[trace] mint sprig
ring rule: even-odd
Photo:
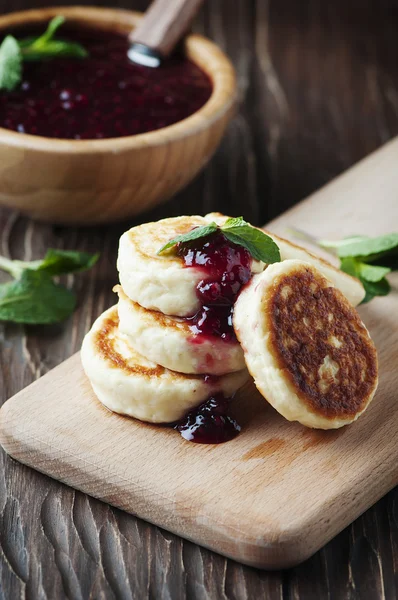
[[[391,291],[391,287],[385,275],[389,273],[391,269],[369,265],[361,261],[355,257],[346,257],[341,259],[340,269],[348,274],[357,278],[361,281],[366,293],[363,303],[367,303],[376,296],[385,296]]]
[[[212,222],[208,225],[204,226],[195,228],[188,232],[188,233],[177,236],[168,242],[163,246],[160,249],[157,253],[159,255],[169,250],[179,243],[187,243],[197,239],[203,238],[208,236],[216,231],[218,227],[216,223]]]
[[[24,270],[18,279],[0,286],[0,320],[26,324],[50,324],[65,320],[73,311],[77,302],[73,292],[60,285],[53,282],[50,275],[36,271]]]
[[[60,56],[78,58],[86,58],[88,54],[84,47],[78,43],[60,40],[55,40],[54,37],[59,28],[65,23],[65,17],[61,16],[57,16],[49,22],[47,29],[41,36],[34,38],[26,38],[19,41],[19,45],[22,51],[22,56],[25,61],[35,61]]]
[[[0,285],[0,320],[26,324],[49,324],[63,321],[73,312],[76,302],[75,294],[63,286],[53,281],[54,276],[81,271],[91,268],[98,259],[99,255],[82,252],[49,249],[43,260],[27,261],[11,260],[0,255],[0,268],[10,273],[16,280]]]
[[[65,21],[65,17],[61,16],[56,16],[50,22],[45,32],[40,37],[30,37],[18,40],[14,36],[10,35],[6,36],[0,47],[0,89],[4,89],[10,91],[14,90],[20,83],[22,79],[23,67],[23,61],[37,61],[54,58],[61,56],[65,57],[82,58],[87,57],[88,53],[83,46],[75,42],[54,39],[55,34]]]
[[[253,227],[241,217],[228,219],[221,228],[224,235],[232,242],[246,248],[250,253],[254,259],[269,264],[281,261],[279,248],[273,239],[260,230]]]
[[[391,233],[375,237],[363,236],[356,236],[337,241],[321,240],[318,244],[326,249],[335,249],[340,258],[350,257],[354,256],[359,258],[366,259],[366,261],[373,262],[381,259],[387,256],[396,255],[398,260],[398,233]]]
[[[268,264],[278,262],[281,260],[278,246],[269,236],[260,230],[253,227],[241,217],[229,218],[222,226],[218,226],[213,222],[207,225],[193,229],[187,233],[178,236],[174,238],[161,247],[157,253],[159,255],[169,250],[180,243],[184,244],[200,238],[205,238],[219,229],[229,241],[244,247],[249,251],[253,258]]]

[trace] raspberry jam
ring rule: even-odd
[[[203,272],[204,276],[197,286],[196,292],[201,304],[199,311],[193,316],[187,318],[193,333],[208,336],[217,336],[227,342],[235,342],[236,338],[232,324],[233,306],[241,287],[251,279],[252,258],[249,252],[243,247],[231,242],[222,234],[221,229],[204,239],[199,239],[187,244],[178,244],[177,253],[183,257],[185,266],[198,268]]]
[[[157,69],[137,65],[130,62],[126,54],[130,44],[125,36],[118,33],[80,27],[72,27],[65,23],[57,34],[58,38],[78,42],[83,45],[90,55],[86,58],[60,58],[37,62],[24,62],[22,84],[12,92],[0,91],[0,126],[18,132],[48,137],[77,140],[111,138],[139,134],[159,129],[175,123],[193,114],[207,102],[212,92],[212,85],[208,76],[191,61],[183,57],[170,59]],[[45,29],[44,25],[28,27],[12,32],[18,39],[42,34]]]
[[[229,441],[237,436],[241,428],[233,418],[227,414],[231,399],[223,396],[223,394],[217,394],[209,398],[195,409],[189,413],[179,422],[173,427],[179,431],[182,437],[188,441],[205,444],[217,444]]]

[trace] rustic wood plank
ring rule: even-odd
[[[142,219],[215,209],[242,214],[261,225],[319,187],[398,132],[398,91],[396,57],[397,8],[391,0],[357,4],[339,0],[329,5],[315,0],[277,2],[273,0],[235,0],[232,7],[228,0],[210,0],[199,17],[195,29],[211,36],[230,54],[239,71],[242,106],[213,162],[197,180],[168,204]],[[70,493],[66,488],[0,455],[0,597],[63,598],[71,580],[77,577],[83,597],[102,598],[116,597],[101,565],[110,563],[105,557],[111,548],[104,525],[110,522],[117,546],[125,539],[123,559],[132,592],[137,597],[177,594],[191,598],[320,598],[353,598],[367,563],[368,547],[363,560],[351,562],[356,542],[350,526],[307,564],[286,573],[264,573],[243,567],[170,535],[171,543],[163,542],[153,527],[77,493]],[[79,310],[68,324],[46,330],[0,325],[2,402],[75,351],[93,318],[113,302],[110,287],[115,278],[114,261],[120,227],[75,231],[34,224],[1,210],[0,215],[1,251],[17,258],[40,256],[48,245],[94,250],[104,246],[109,249],[109,258],[103,255],[97,269],[74,280],[79,296]],[[396,597],[395,575],[398,571],[398,527],[397,494],[393,491],[373,509],[378,518],[378,530],[366,528],[365,537],[373,548],[378,538],[385,540],[380,552],[386,598]],[[63,581],[58,563],[64,558],[60,548],[56,552],[41,527],[41,507],[47,497],[46,508],[54,509],[62,499],[62,517],[53,519],[57,539],[65,535],[70,541],[70,568]],[[166,549],[176,574],[177,590],[161,586],[162,554]],[[0,0],[0,12],[40,6],[39,0]],[[28,566],[27,583],[14,571],[9,557],[13,545],[23,572],[24,559]],[[112,4],[127,8],[144,9],[148,0],[119,1]],[[380,590],[380,572],[372,570],[372,577],[377,579],[376,589]],[[20,519],[20,526],[14,526],[13,515]],[[51,4],[62,5],[65,0],[52,0]],[[97,5],[109,4],[102,0]]]

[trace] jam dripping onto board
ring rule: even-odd
[[[230,406],[231,398],[227,398],[222,394],[217,394],[210,397],[196,408],[188,413],[184,418],[174,425],[174,429],[178,431],[185,440],[202,444],[217,444],[226,442],[235,438],[242,429],[238,424],[228,413]]]

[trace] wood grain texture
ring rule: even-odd
[[[228,0],[207,1],[194,28],[217,42],[228,53],[237,68],[241,106],[219,150],[200,178],[166,205],[144,215],[141,220],[214,210],[239,214],[259,225],[282,212],[398,133],[398,91],[396,57],[397,8],[393,1],[351,3],[341,0],[328,4],[314,0],[277,2],[273,0],[235,0],[233,12]],[[395,489],[303,565],[285,572],[265,573],[233,562],[63,486],[9,459],[0,454],[0,598],[130,598],[249,599],[311,599],[396,598],[398,563],[398,496]],[[0,251],[15,258],[39,258],[48,246],[94,251],[102,249],[101,261],[92,272],[67,279],[79,295],[79,309],[65,325],[44,329],[4,325],[0,327],[1,350],[2,402],[78,350],[84,333],[94,318],[115,301],[110,289],[116,278],[115,263],[117,240],[123,229],[141,221],[127,221],[121,226],[77,230],[53,227],[31,222],[5,210],[0,213]],[[37,0],[0,0],[0,11],[21,10],[43,4]],[[144,11],[148,4],[145,0],[118,1],[112,5]],[[64,0],[53,0],[52,4],[62,5]]]
[[[314,431],[285,420],[268,405],[252,385],[245,386],[234,403],[234,412],[243,432],[231,442],[218,446],[189,445],[172,429],[151,426],[110,413],[97,400],[83,371],[79,353],[12,398],[0,411],[0,442],[12,457],[76,488],[240,562],[260,568],[286,568],[304,561],[398,483],[398,445],[398,409],[396,401],[398,350],[398,290],[384,298],[377,298],[369,305],[360,307],[360,313],[379,351],[379,388],[373,403],[355,424],[336,431]],[[398,223],[397,176],[398,142],[397,138],[333,182],[271,223],[270,228],[284,234],[287,227],[309,228],[327,239],[352,233],[354,228],[366,234],[390,232],[390,222]],[[374,190],[383,185],[378,214],[372,214]]]
[[[201,108],[189,117],[169,127],[138,135],[102,140],[63,140],[27,135],[0,128],[0,205],[6,206],[38,219],[52,223],[86,225],[112,222],[134,216],[164,201],[190,182],[209,160],[217,148],[234,111],[236,102],[236,84],[234,70],[229,60],[215,44],[199,35],[190,35],[184,40],[186,55],[211,76],[213,87],[211,97]],[[101,8],[74,7],[62,9],[62,13],[69,21],[128,34],[140,20],[140,15],[135,12]],[[49,8],[0,16],[0,30],[13,30],[23,23],[46,23],[59,12],[57,8]]]

